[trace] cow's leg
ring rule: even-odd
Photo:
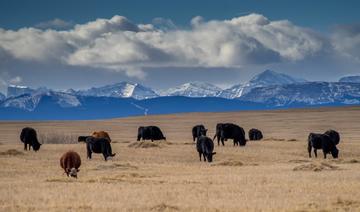
[[[224,147],[224,138],[221,138],[221,142]]]
[[[31,145],[30,143],[29,145],[28,148],[29,146],[29,151],[30,151],[32,146]]]
[[[206,157],[204,153],[203,154],[204,162],[206,162]]]
[[[201,155],[202,155],[199,151],[199,156],[201,162]]]
[[[326,155],[327,153],[323,150],[324,159],[326,159]]]
[[[24,150],[27,151],[27,143],[24,142]]]
[[[90,144],[88,144],[86,145],[87,149],[87,158],[90,159],[91,159],[91,158],[92,154],[91,156],[92,152],[90,146]]]
[[[193,142],[195,142],[195,138],[197,137],[193,136]]]
[[[308,148],[309,157],[311,158],[311,153],[312,147],[309,143]]]
[[[317,150],[318,149],[314,148],[314,152],[316,159],[317,157]]]

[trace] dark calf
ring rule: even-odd
[[[20,139],[24,144],[24,150],[27,150],[27,145],[29,145],[29,151],[31,146],[35,152],[39,150],[41,145],[38,141],[37,137],[37,133],[36,133],[35,129],[28,127],[24,128],[23,128],[20,135]]]
[[[339,150],[337,149],[335,144],[331,138],[326,134],[324,134],[310,133],[308,137],[308,149],[309,157],[311,157],[311,151],[313,147],[314,149],[314,153],[316,158],[317,156],[317,149],[322,149],[323,151],[324,157],[326,160],[326,155],[330,153],[332,154],[333,158],[338,158]]]
[[[217,153],[212,151],[215,149],[214,148],[214,144],[211,138],[205,136],[201,136],[199,137],[198,137],[196,145],[200,160],[201,162],[201,156],[203,156],[204,160],[205,161],[212,162],[213,158],[213,155]]]
[[[263,135],[261,131],[257,129],[252,128],[254,129],[250,129],[248,133],[249,135],[249,140],[261,140],[263,137]]]

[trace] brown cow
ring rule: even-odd
[[[94,131],[92,134],[93,137],[98,138],[104,138],[108,139],[108,140],[111,144],[111,139],[109,135],[106,131]]]
[[[65,153],[64,153],[60,159],[60,164],[61,166],[64,170],[68,177],[73,177],[77,178],[77,173],[80,171],[79,168],[81,164],[81,159],[79,154],[73,151],[69,151]]]

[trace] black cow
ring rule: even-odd
[[[20,135],[20,139],[24,144],[24,150],[27,151],[27,145],[29,145],[29,151],[31,147],[32,147],[34,151],[38,151],[40,148],[41,144],[38,142],[36,130],[32,128],[29,127],[23,128]]]
[[[197,125],[193,127],[192,130],[193,141],[196,141],[194,140],[202,135],[206,136],[207,129],[205,129],[204,125]]]
[[[109,158],[109,157],[113,157],[117,154],[114,153],[113,155],[111,145],[108,139],[106,138],[97,138],[90,136],[79,136],[78,140],[79,142],[84,141],[86,144],[87,151],[87,155],[88,159],[91,159],[92,157],[92,153],[104,154],[103,155],[103,156],[106,162]]]
[[[340,141],[340,136],[338,132],[334,130],[327,130],[324,134],[328,135],[332,140],[335,144],[336,145],[338,145]]]
[[[204,136],[201,136],[197,138],[197,140],[196,147],[199,154],[200,162],[201,160],[201,155],[202,157],[203,155],[204,161],[212,162],[213,158],[213,155],[217,153],[212,151],[214,150],[214,144],[212,139],[208,137]]]
[[[261,140],[263,137],[263,135],[261,131],[257,129],[252,128],[254,129],[250,129],[248,133],[249,135],[249,140]]]
[[[155,126],[145,126],[147,127],[142,126],[138,128],[138,132],[137,141],[140,141],[140,139],[145,140],[151,140],[152,142],[155,140],[162,140],[162,139],[166,141],[166,137],[164,137],[162,132],[159,127]]]
[[[224,141],[226,141],[228,139],[233,139],[234,145],[235,146],[236,145],[245,146],[246,144],[245,132],[243,128],[237,125],[230,123],[227,123],[223,124],[218,124],[217,127],[217,132],[218,130],[220,135],[216,134],[216,135],[218,138],[218,144],[219,146],[219,141],[220,139],[222,144],[224,147]]]
[[[314,149],[314,153],[316,158],[317,156],[317,149],[321,149],[323,150],[324,158],[326,158],[326,154],[332,153],[333,158],[338,158],[339,151],[336,147],[336,145],[333,141],[329,135],[325,134],[310,133],[308,137],[308,149],[309,157],[311,157],[311,151],[313,147]]]

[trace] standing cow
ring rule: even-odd
[[[114,153],[113,155],[110,142],[105,138],[97,138],[90,136],[79,136],[78,141],[80,142],[82,141],[86,143],[87,155],[88,159],[91,159],[92,157],[92,153],[104,154],[103,155],[103,156],[105,160],[106,161],[112,157],[113,157],[117,154]]]
[[[204,125],[197,125],[193,127],[192,130],[193,141],[196,141],[194,140],[202,135],[206,136],[207,129],[205,129]]]
[[[204,136],[201,136],[197,138],[197,140],[196,147],[199,154],[200,162],[201,160],[201,156],[203,156],[205,162],[208,161],[209,163],[212,162],[213,158],[213,155],[217,154],[215,153],[217,152],[213,152],[214,148],[214,144],[212,139],[208,137]]]
[[[224,147],[224,141],[226,141],[228,139],[233,139],[234,146],[236,145],[245,146],[246,144],[245,132],[243,128],[237,125],[230,123],[224,123],[226,124],[217,125],[217,129],[219,126],[219,134],[221,135],[215,135],[218,136],[218,144],[219,146],[219,141],[220,139],[222,144]]]
[[[72,177],[77,178],[77,173],[80,171],[79,168],[81,164],[81,160],[80,156],[77,152],[71,151],[67,151],[69,152],[64,153],[60,159],[60,165],[64,170],[68,177]]]
[[[332,154],[333,158],[338,158],[339,151],[336,147],[336,145],[329,135],[325,134],[310,133],[308,137],[308,149],[309,157],[311,157],[311,151],[313,147],[314,149],[314,153],[316,158],[317,156],[317,149],[323,149],[324,159],[326,159],[326,155],[330,153]]]
[[[162,132],[159,127],[155,126],[142,126],[138,128],[138,130],[137,141],[144,140],[151,140],[152,142],[155,140],[165,140],[166,142],[166,136],[165,138]]]
[[[29,145],[29,151],[31,147],[32,147],[35,152],[39,150],[41,145],[38,141],[36,130],[32,128],[28,127],[24,128],[23,128],[20,135],[20,139],[24,144],[24,150],[27,151],[27,145]]]
[[[261,131],[257,129],[252,128],[254,129],[250,129],[248,133],[249,135],[249,140],[261,140],[263,137],[263,135]]]

